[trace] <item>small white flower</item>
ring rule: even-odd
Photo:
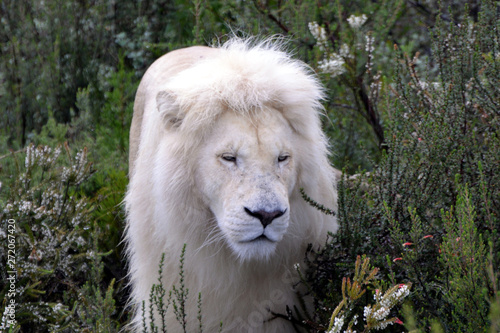
[[[350,26],[354,29],[358,29],[366,22],[367,18],[368,17],[364,14],[363,14],[360,16],[351,15],[347,20]]]
[[[339,52],[340,56],[341,56],[345,58],[354,58],[354,57],[350,52],[350,47],[346,44],[344,43],[340,48]]]
[[[22,201],[19,207],[19,210],[25,214],[27,214],[31,211],[33,207],[33,203],[30,201]]]
[[[308,24],[309,29],[311,33],[316,40],[318,46],[321,51],[325,51],[327,47],[327,36],[326,31],[323,27],[319,26],[317,22],[313,21]]]
[[[4,213],[8,214],[13,208],[13,205],[10,203],[9,203],[5,206],[4,211]]]
[[[407,285],[403,284],[395,294],[395,299],[399,301],[399,300],[404,298],[409,295],[409,289]]]
[[[80,246],[82,246],[86,243],[84,239],[80,236],[76,239],[76,243]]]
[[[45,207],[43,206],[41,206],[39,207],[34,210],[35,214],[35,219],[41,219],[45,213]]]
[[[441,83],[439,82],[433,82],[432,85],[435,90],[440,90],[442,87]]]
[[[371,307],[369,306],[365,306],[364,309],[364,315],[365,321],[367,321],[371,314]]]
[[[27,146],[26,151],[25,166],[27,170],[30,166],[31,166],[33,162],[33,157],[35,156],[32,156],[33,150],[33,145],[31,144]]]
[[[374,36],[373,38],[370,34],[366,36],[365,35],[366,40],[366,44],[365,49],[368,54],[368,58],[367,60],[366,67],[368,72],[371,72],[373,59],[373,51],[375,50],[374,41]]]
[[[392,326],[393,322],[391,321],[387,322],[388,321],[382,322],[381,322],[376,326],[373,328],[377,330],[382,330],[386,328],[389,325],[387,324],[391,324]]]
[[[379,321],[383,320],[389,315],[390,311],[390,309],[386,307],[382,307],[374,313],[373,314],[373,318]]]
[[[53,308],[54,312],[59,312],[64,309],[64,307],[61,303],[57,303]]]
[[[426,90],[429,86],[430,85],[426,82],[422,80],[418,80],[420,81],[418,82],[421,89]]]
[[[374,37],[370,36],[372,35],[368,35],[366,36],[365,37],[366,41],[366,45],[365,48],[366,52],[371,53],[375,50],[374,43]]]
[[[319,67],[322,72],[331,74],[331,77],[335,77],[342,74],[346,71],[345,66],[345,62],[343,58],[338,54],[334,53],[332,53],[329,58],[319,62]]]
[[[328,333],[339,333],[341,330],[344,324],[344,316],[339,317],[341,318],[336,317],[334,321],[334,324],[332,328]]]

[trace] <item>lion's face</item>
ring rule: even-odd
[[[244,117],[233,112],[226,112],[221,115],[201,149],[201,155],[195,177],[196,185],[206,204],[215,216],[219,233],[239,258],[243,260],[252,259],[261,259],[271,256],[277,245],[283,238],[289,225],[290,207],[289,198],[295,185],[297,176],[294,143],[297,138],[281,113],[275,110],[271,110],[258,118]]]

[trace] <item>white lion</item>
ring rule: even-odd
[[[204,332],[217,332],[222,321],[224,332],[286,332],[292,330],[290,322],[275,315],[299,305],[294,285],[298,282],[297,265],[304,267],[303,261],[308,244],[323,246],[328,231],[334,232],[338,229],[335,217],[325,215],[306,203],[299,192],[300,187],[311,197],[325,205],[336,208],[335,171],[329,164],[327,146],[320,123],[322,87],[306,65],[281,50],[280,42],[267,41],[259,43],[234,38],[220,47],[192,47],[171,52],[157,60],[146,72],[137,91],[130,139],[130,182],[126,200],[128,223],[126,232],[132,288],[132,302],[136,311],[134,324],[138,331],[141,324],[141,306],[144,301],[149,314],[149,296],[152,285],[158,283],[158,266],[163,252],[166,258],[162,279],[165,290],[179,284],[179,258],[183,245],[187,243],[184,267],[184,284],[190,295],[186,305],[188,332],[198,326],[198,293],[201,293]],[[171,305],[167,315],[167,327],[171,333],[181,329]]]

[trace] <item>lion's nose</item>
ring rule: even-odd
[[[245,212],[251,216],[259,219],[264,228],[268,225],[272,223],[273,220],[283,215],[286,211],[286,209],[284,210],[277,210],[269,212],[264,210],[251,211],[251,210],[246,207],[244,207]]]

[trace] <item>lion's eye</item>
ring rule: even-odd
[[[280,155],[278,158],[278,162],[282,162],[286,161],[289,157],[289,155]]]
[[[224,154],[220,157],[224,160],[228,162],[236,163],[236,156],[229,154]]]

